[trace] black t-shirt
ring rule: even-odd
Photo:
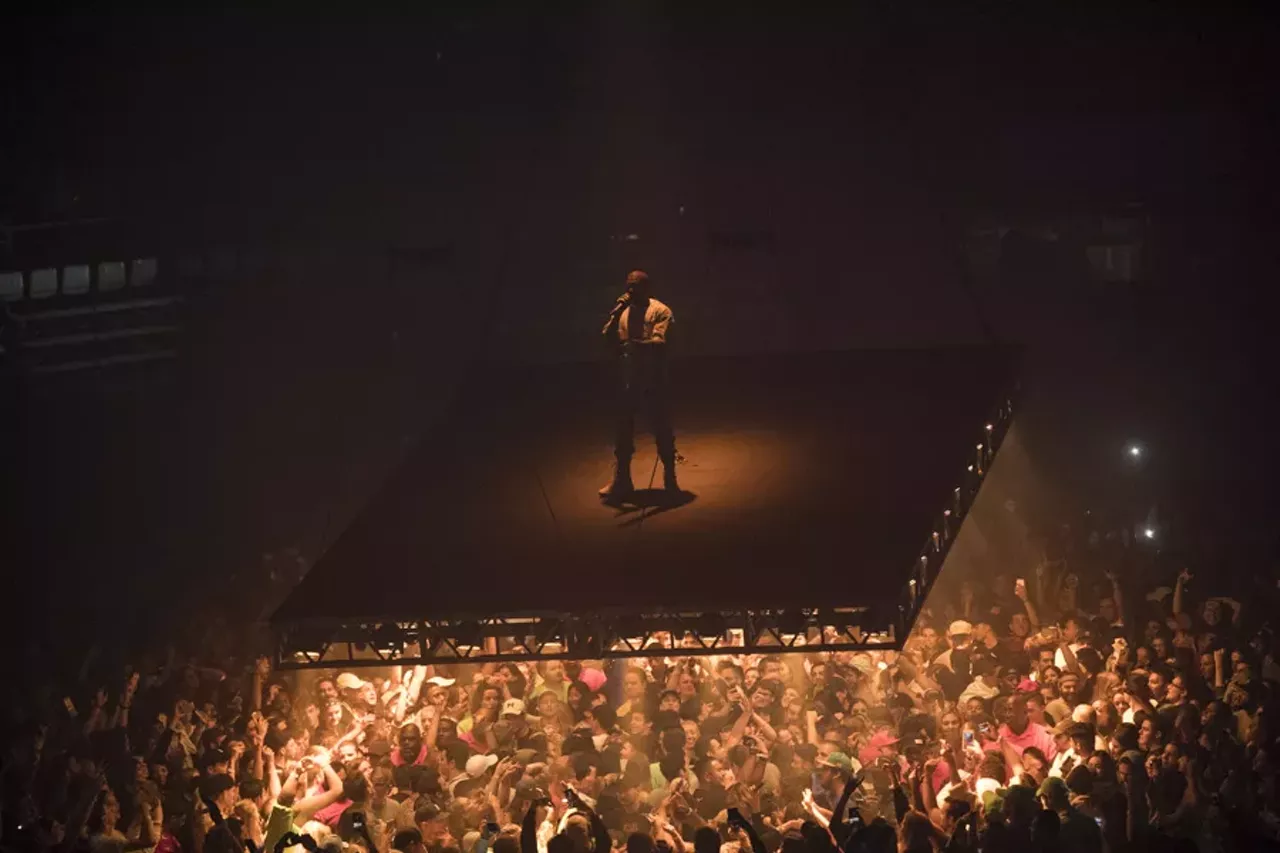
[[[205,838],[203,848],[204,853],[241,853],[243,845],[239,836],[239,820],[235,818],[230,818],[211,828]]]
[[[718,783],[702,783],[693,795],[696,803],[699,816],[706,820],[710,820],[725,808],[727,791]]]

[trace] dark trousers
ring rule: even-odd
[[[635,419],[638,412],[643,412],[648,417],[656,442],[659,456],[665,464],[673,464],[676,455],[674,434],[671,425],[665,360],[659,357],[650,357],[648,353],[624,352],[620,358],[615,421],[615,455],[620,460],[629,460],[634,452]]]

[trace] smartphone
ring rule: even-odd
[[[361,812],[354,812],[351,816],[353,829],[357,832],[361,832],[365,830],[365,815]]]
[[[979,732],[985,735],[990,732],[990,725],[987,723],[983,723],[979,725]]]
[[[64,697],[63,700],[64,707],[71,716],[76,716],[77,712],[76,708],[70,697]]]
[[[485,824],[485,832],[489,835],[496,835],[500,832],[501,828],[498,823],[490,821]]]
[[[947,749],[945,742],[939,745],[939,756],[945,756]]]
[[[965,747],[969,747],[973,744],[974,738],[973,732],[969,731],[963,731],[963,743]]]

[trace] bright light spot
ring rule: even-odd
[[[885,661],[882,660],[877,663],[877,668],[882,671],[887,670],[888,666]]]
[[[1131,444],[1128,449],[1128,454],[1132,459],[1136,460],[1142,457],[1143,453],[1143,449],[1141,445],[1137,444]]]
[[[626,235],[625,240],[629,242],[634,242],[640,239],[639,235],[635,233],[631,233]]]
[[[1148,527],[1143,529],[1143,536],[1147,539],[1154,539],[1156,534],[1155,528]]]

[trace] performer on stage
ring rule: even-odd
[[[602,332],[616,359],[619,366],[616,411],[615,452],[616,464],[613,479],[598,492],[603,499],[622,498],[635,491],[629,470],[634,448],[634,421],[637,410],[644,408],[651,420],[659,456],[664,468],[664,489],[678,491],[675,468],[676,456],[674,437],[669,417],[667,379],[667,336],[673,317],[670,308],[650,295],[650,279],[643,270],[633,270],[626,278],[627,290],[617,301]]]

